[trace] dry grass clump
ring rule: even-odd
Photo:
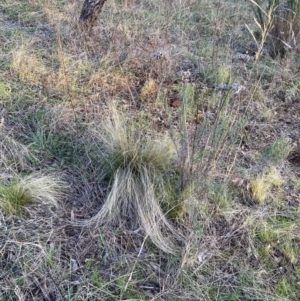
[[[270,169],[265,171],[260,175],[251,179],[250,184],[251,182],[251,189],[254,197],[258,204],[263,205],[270,194],[272,186],[273,187],[279,187],[283,184],[283,180],[281,176],[279,171],[274,167]]]
[[[22,80],[37,84],[47,75],[48,71],[43,61],[35,56],[37,55],[29,52],[30,45],[21,45],[21,47],[17,48],[13,53],[12,57],[11,68],[19,77]]]
[[[66,184],[54,176],[44,176],[32,175],[22,178],[12,179],[12,180],[0,183],[0,207],[6,214],[13,215],[22,215],[24,212],[24,207],[36,202],[46,203],[47,204],[57,206],[59,201],[62,196],[62,191],[66,188]]]
[[[0,166],[4,167],[8,170],[11,169],[20,171],[24,170],[27,165],[28,167],[28,158],[34,158],[33,154],[29,151],[28,147],[19,142],[15,139],[14,139],[5,126],[5,120],[3,117],[0,126]]]
[[[162,250],[168,253],[174,253],[175,247],[170,238],[166,235],[167,233],[178,239],[179,237],[172,225],[168,221],[159,204],[165,201],[167,197],[168,185],[170,182],[168,178],[175,176],[176,171],[175,158],[175,150],[171,141],[166,138],[160,141],[155,141],[146,135],[144,137],[137,129],[137,124],[127,120],[113,108],[111,111],[111,116],[106,119],[103,124],[103,128],[93,132],[100,146],[99,151],[99,158],[102,162],[103,170],[102,178],[108,182],[111,186],[110,191],[99,213],[88,222],[88,224],[95,223],[100,226],[108,222],[117,225],[121,228],[131,228],[131,230],[136,230],[141,226],[147,235],[152,241],[156,245]]]

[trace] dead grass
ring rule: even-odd
[[[25,207],[35,202],[44,203],[53,206],[58,206],[59,199],[61,199],[63,190],[66,189],[66,185],[56,177],[52,176],[44,176],[32,175],[19,179],[9,179],[9,182],[3,182],[2,180],[0,191],[0,206],[4,213],[11,215],[23,215]]]
[[[137,231],[140,226],[145,233],[152,241],[156,245],[165,252],[174,253],[177,248],[171,240],[162,233],[166,230],[176,238],[180,237],[168,221],[160,207],[160,202],[167,202],[168,197],[166,185],[167,181],[167,177],[172,177],[176,172],[175,159],[175,149],[172,141],[165,138],[158,141],[151,141],[147,136],[147,132],[142,133],[138,131],[138,126],[133,122],[125,121],[126,117],[119,114],[113,106],[110,115],[104,120],[99,128],[93,131],[93,135],[99,140],[99,158],[102,162],[102,178],[107,181],[111,186],[110,191],[100,211],[88,224],[97,225],[103,225],[109,222],[116,225],[121,229],[129,226],[129,229]],[[173,185],[179,184],[175,182]]]
[[[5,133],[4,124],[4,117],[0,135],[1,139],[0,151],[1,161],[0,160],[2,168],[17,170],[21,171],[25,169],[28,165],[28,160],[30,157],[33,158],[32,154],[30,152],[29,148],[14,139],[9,133]]]
[[[296,159],[287,161],[299,143],[299,52],[288,50],[283,58],[273,58],[260,44],[261,34],[254,20],[250,1],[124,1],[108,1],[91,36],[80,35],[76,29],[81,5],[75,1],[14,1],[0,3],[0,105],[1,130],[0,137],[1,183],[0,200],[9,192],[26,192],[31,204],[21,217],[0,209],[0,300],[275,300],[282,301],[299,300],[300,259],[299,248],[299,167]],[[57,173],[67,182],[68,189],[61,195],[62,183]],[[85,224],[91,220],[90,227],[74,227],[76,223]],[[115,114],[110,110],[113,103]]]

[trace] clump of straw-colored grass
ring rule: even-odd
[[[146,234],[152,241],[155,245],[165,252],[170,253],[174,253],[176,249],[172,241],[171,237],[178,239],[179,236],[169,222],[161,208],[160,204],[167,198],[166,188],[169,183],[169,178],[176,168],[175,161],[176,152],[172,143],[169,139],[165,138],[158,141],[152,139],[145,133],[138,132],[136,123],[127,120],[113,108],[110,117],[105,120],[102,128],[94,133],[99,142],[103,173],[102,178],[110,183],[110,191],[100,211],[86,224],[93,224],[102,225],[108,223],[114,224],[121,228],[128,228],[135,230],[142,227]]]
[[[4,182],[0,183],[0,210],[7,214],[12,215],[23,215],[25,207],[35,202],[46,203],[50,205],[57,206],[58,202],[62,195],[62,191],[66,188],[66,184],[54,176],[46,176],[32,175],[22,178],[16,178],[9,181]]]

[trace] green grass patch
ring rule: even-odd
[[[280,138],[271,144],[267,146],[263,149],[261,154],[262,156],[262,160],[264,160],[271,163],[271,164],[278,165],[282,164],[283,162],[287,157],[291,151],[292,147],[289,140],[286,138]]]

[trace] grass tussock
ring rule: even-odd
[[[18,179],[12,179],[6,182],[2,182],[0,185],[0,207],[3,212],[9,215],[20,215],[24,214],[24,207],[36,202],[48,204],[54,206],[58,206],[58,203],[62,196],[62,192],[66,187],[65,183],[61,181],[56,177],[52,176],[43,176],[33,175]]]
[[[111,112],[111,116],[104,121],[103,126],[100,130],[93,133],[97,139],[100,146],[99,153],[99,157],[103,164],[103,171],[102,178],[108,182],[110,186],[110,191],[99,213],[87,223],[92,224],[102,225],[108,222],[117,225],[121,228],[125,228],[129,225],[132,230],[138,230],[140,226],[156,246],[168,253],[174,253],[176,249],[170,238],[170,234],[175,238],[180,238],[168,220],[160,205],[165,199],[168,189],[168,177],[172,177],[176,173],[175,156],[176,155],[174,146],[170,140],[166,138],[159,141],[155,141],[148,137],[141,134],[137,129],[138,125],[131,121],[126,120],[114,107]]]
[[[274,167],[269,170],[265,171],[261,174],[251,179],[250,183],[251,185],[251,189],[255,200],[256,200],[258,204],[263,205],[267,199],[270,195],[271,189],[273,187],[279,187],[283,184],[283,180],[281,176],[279,171],[275,168]]]

